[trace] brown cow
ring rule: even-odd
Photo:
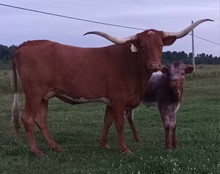
[[[19,127],[18,120],[19,122],[17,89],[16,68],[20,77],[24,91],[25,97],[25,105],[21,119],[24,125],[30,149],[30,151],[36,155],[42,154],[37,144],[34,131],[34,122],[39,127],[49,146],[56,151],[61,150],[49,133],[46,120],[48,108],[48,100],[53,97],[57,97],[67,102],[78,103],[98,101],[108,104],[107,115],[111,115],[114,119],[117,131],[119,148],[121,152],[129,154],[130,152],[125,143],[124,138],[124,110],[128,109],[132,109],[138,105],[141,100],[145,87],[152,73],[161,68],[161,59],[162,49],[164,45],[170,45],[177,39],[185,36],[194,28],[201,23],[207,21],[212,21],[209,19],[204,19],[196,22],[180,32],[174,33],[152,30],[147,30],[125,39],[119,39],[102,32],[90,32],[85,34],[97,34],[117,44],[101,48],[82,48],[60,44],[55,42],[45,40],[35,41],[29,41],[22,44],[18,47],[14,55],[13,62],[13,66],[15,89],[12,112],[14,116],[14,123],[17,133]],[[109,125],[106,121],[105,125]]]
[[[142,103],[147,107],[154,106],[158,107],[163,123],[165,132],[165,147],[169,149],[173,147],[176,148],[177,144],[176,133],[176,114],[179,108],[183,93],[183,85],[185,77],[185,74],[189,74],[193,71],[193,67],[190,65],[186,65],[180,62],[176,62],[166,67],[162,68],[161,72],[157,72],[152,75],[148,83],[146,90],[142,99]],[[134,125],[134,117],[133,110],[128,110],[130,111],[126,111],[126,116],[129,122],[134,137],[136,141],[140,141],[140,139],[136,129]]]

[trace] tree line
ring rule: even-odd
[[[10,47],[2,45],[0,45],[0,64],[9,64],[11,62],[11,58],[13,54],[14,50],[15,52],[16,46],[14,45],[10,46]]]
[[[162,61],[163,64],[168,64],[174,61],[181,61],[185,63],[186,64],[192,64],[192,53],[190,53],[188,54],[183,51],[179,52],[173,51],[174,52],[168,51],[167,52],[163,52],[162,55],[163,58]],[[220,55],[219,57],[210,55],[203,53],[201,54],[197,54],[197,56],[195,56],[195,64],[220,64]]]
[[[175,51],[171,52],[172,51],[162,52],[162,58],[163,56],[162,63],[164,64],[168,64],[175,61],[181,61],[187,64],[192,64],[192,53],[190,53],[188,54],[183,51],[179,52]],[[16,46],[14,45],[10,46],[10,47],[2,45],[0,45],[0,65],[3,64],[7,65],[11,63],[11,58],[16,48]],[[201,54],[197,54],[197,56],[195,58],[195,63],[198,64],[220,64],[220,55],[219,57],[210,55],[203,53]]]

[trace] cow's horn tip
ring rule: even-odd
[[[84,33],[83,36],[87,35],[88,33],[89,35],[88,31],[87,33]]]
[[[205,19],[205,21],[209,21],[214,22],[214,20],[210,19]]]
[[[90,32],[86,32],[83,36],[90,34],[96,34],[98,32],[94,31],[88,31]]]

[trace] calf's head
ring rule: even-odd
[[[174,62],[174,63],[166,67],[163,67],[161,71],[168,79],[169,86],[173,91],[174,92],[180,94],[182,90],[183,86],[183,83],[185,78],[185,74],[188,74],[192,72],[194,68],[193,67],[192,65],[187,65],[183,63],[179,62]]]
[[[139,52],[140,57],[144,59],[145,60],[145,64],[144,65],[147,69],[147,70],[151,72],[155,72],[161,69],[161,65],[162,51],[163,46],[169,45],[173,44],[176,40],[185,36],[190,32],[197,26],[202,23],[206,21],[213,21],[209,19],[203,19],[198,21],[197,21],[189,26],[183,30],[178,32],[167,32],[155,30],[146,30],[133,36],[131,36],[127,38],[122,39],[109,35],[109,34],[97,31],[93,31],[85,33],[84,35],[91,34],[95,34],[105,38],[112,42],[116,44],[123,44],[127,43],[131,44],[131,51],[134,52]]]

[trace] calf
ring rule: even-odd
[[[166,67],[162,68],[161,72],[157,72],[152,75],[147,86],[147,88],[142,99],[143,104],[148,107],[153,105],[158,107],[163,123],[165,131],[165,148],[176,148],[177,144],[176,133],[176,114],[179,108],[182,97],[183,91],[183,85],[185,74],[189,74],[193,71],[193,67],[190,65],[186,65],[180,62],[176,62]],[[140,141],[140,139],[136,129],[134,125],[134,117],[133,110],[126,110],[126,116],[129,122],[134,137],[136,141]]]

